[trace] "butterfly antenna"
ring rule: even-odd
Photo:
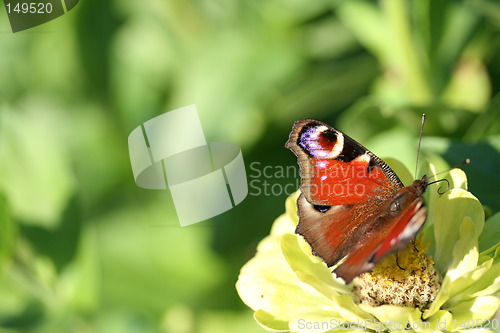
[[[414,176],[416,180],[418,168],[419,163],[419,159],[421,143],[423,132],[426,115],[425,116],[425,112],[422,116],[421,126],[419,138],[418,144],[416,161],[415,176]]]
[[[430,185],[433,184],[440,182],[445,182],[447,183],[447,187],[446,190],[442,191],[441,187],[438,188],[438,193],[441,195],[448,191],[450,187],[450,182],[446,179],[442,179],[438,180],[431,182],[426,185]]]
[[[427,178],[429,179],[437,176],[446,172],[448,172],[453,169],[458,168],[464,165],[466,165],[470,163],[470,159],[468,158],[448,169],[443,171],[441,171]]]

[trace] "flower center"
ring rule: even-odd
[[[377,306],[386,304],[425,309],[430,305],[435,298],[440,288],[441,278],[438,272],[435,270],[433,261],[426,253],[430,243],[424,245],[421,236],[415,240],[412,240],[404,251],[399,251],[388,256],[375,266],[371,272],[367,272],[355,278],[353,282],[354,286],[353,292],[356,300],[360,303],[372,306]]]

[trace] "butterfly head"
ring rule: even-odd
[[[415,189],[415,193],[420,196],[422,196],[426,190],[427,186],[429,185],[428,178],[425,174],[421,179],[418,179],[413,182],[411,186],[412,187]]]

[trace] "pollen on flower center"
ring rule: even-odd
[[[421,237],[410,242],[405,250],[394,253],[388,256],[375,266],[371,272],[366,272],[353,280],[354,288],[353,292],[357,302],[372,306],[377,306],[386,304],[403,306],[408,307],[417,307],[421,309],[426,309],[435,298],[440,288],[441,278],[439,274],[434,267],[434,263],[430,257],[425,253],[430,244],[424,245]]]

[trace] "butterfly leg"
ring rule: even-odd
[[[396,264],[401,270],[405,271],[405,267],[404,269],[399,263],[399,252],[398,250],[395,254],[395,258]]]
[[[414,248],[417,253],[420,253],[421,250],[418,249],[416,245],[416,241],[414,240],[415,239],[411,240],[411,242]]]

